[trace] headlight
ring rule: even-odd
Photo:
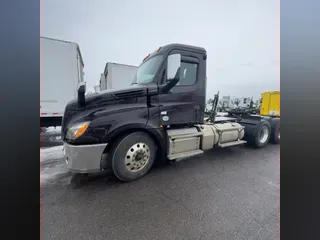
[[[78,138],[84,134],[87,129],[89,125],[89,122],[81,122],[83,123],[78,123],[74,125],[70,128],[68,130],[66,136],[67,139],[71,139],[74,140]]]

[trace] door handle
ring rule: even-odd
[[[194,108],[195,112],[195,119],[198,119],[199,115],[199,111],[200,107],[199,106],[195,106],[195,110]]]

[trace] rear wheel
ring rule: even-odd
[[[115,175],[119,180],[127,182],[135,180],[145,175],[150,169],[154,163],[156,148],[155,144],[153,140],[147,133],[141,132],[134,132],[118,140],[113,146],[111,151],[112,163],[112,168]]]
[[[270,139],[270,142],[274,144],[280,144],[280,120],[278,119],[273,119],[271,123],[272,135]]]
[[[260,125],[258,125],[255,133],[254,140],[254,147],[256,148],[260,148],[265,147],[268,143],[270,138],[271,132],[271,128],[270,124],[266,121],[262,121]]]
[[[268,121],[262,120],[259,124],[255,125],[251,125],[245,126],[245,132],[246,136],[245,140],[249,143],[247,144],[256,148],[261,148],[265,147],[268,143],[271,135],[271,127]]]

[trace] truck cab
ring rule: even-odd
[[[64,118],[62,132],[63,139],[68,143],[79,145],[85,143],[102,143],[107,142],[114,131],[118,133],[133,128],[139,128],[148,129],[161,132],[164,126],[202,123],[204,118],[204,114],[206,87],[206,49],[178,44],[172,44],[161,48],[146,57],[138,69],[135,76],[131,87],[119,90],[104,91],[86,98],[84,106],[79,105],[77,98],[67,105]],[[84,121],[91,121],[85,134],[76,139],[68,138],[67,134],[67,130],[71,125]],[[89,135],[94,133],[94,137]]]
[[[206,66],[207,54],[204,48],[180,44],[170,44],[160,48],[145,58],[137,70],[132,86],[119,90],[105,91],[85,97],[84,94],[85,90],[83,86],[79,88],[78,98],[68,103],[65,110],[62,127],[62,135],[67,165],[70,171],[85,174],[111,168],[116,176],[123,181],[132,181],[146,174],[156,161],[171,160],[198,155],[215,146],[221,147],[238,145],[250,142],[257,147],[264,147],[270,139],[271,131],[270,123],[261,118],[254,118],[242,117],[242,126],[239,122],[239,116],[229,116],[228,118],[205,121],[204,117],[206,97]],[[249,135],[244,133],[245,125],[250,128]]]

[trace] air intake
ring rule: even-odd
[[[145,95],[145,91],[142,89],[138,89],[140,90],[132,90],[124,92],[116,93],[114,94],[116,98],[120,99],[127,98],[132,98],[141,97]]]

